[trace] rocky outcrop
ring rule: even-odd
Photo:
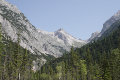
[[[69,51],[71,46],[78,47],[80,47],[85,44],[85,41],[79,40],[76,39],[64,31],[63,30],[59,30],[54,32],[48,32],[36,29],[29,21],[24,15],[24,14],[19,11],[19,9],[15,8],[17,7],[9,3],[4,0],[0,0],[0,22],[2,25],[2,29],[3,33],[4,33],[10,37],[13,42],[16,42],[18,38],[18,34],[20,34],[20,44],[23,48],[27,48],[31,53],[40,55],[42,54],[47,55],[47,54],[51,55],[55,57],[60,57],[64,52],[65,51]],[[79,45],[77,44],[75,43],[79,43]]]

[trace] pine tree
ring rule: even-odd
[[[87,62],[84,60],[80,60],[80,80],[87,80],[87,65],[85,63]]]
[[[110,70],[111,74],[112,80],[118,80],[120,77],[120,50],[118,48],[111,51],[111,53],[109,63]]]
[[[20,34],[18,34],[18,37],[17,42],[18,43],[14,44],[14,50],[13,59],[14,71],[14,75],[15,79],[21,80],[20,79],[20,70],[21,72],[20,68],[22,63],[22,56],[20,50],[21,52],[20,45]]]
[[[28,61],[28,52],[26,48],[23,53],[24,54],[20,54],[22,55],[21,58],[20,73],[23,79],[24,80],[27,70],[29,62]]]
[[[3,65],[2,60],[3,56],[2,58],[3,55],[1,54],[3,53],[3,49],[2,36],[2,31],[1,33],[2,24],[0,22],[0,79],[2,80],[2,75],[3,77],[2,73],[3,67],[2,63]]]

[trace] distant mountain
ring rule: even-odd
[[[58,30],[54,32],[50,32],[44,31],[38,29],[39,34],[40,33],[44,33],[42,34],[48,35],[52,37],[57,39],[59,41],[63,43],[64,43],[64,44],[69,46],[70,45],[76,47],[81,47],[81,43],[85,44],[87,43],[83,40],[79,40],[75,38],[66,32],[62,29],[61,28],[59,29]],[[75,43],[80,43],[78,45]]]
[[[67,54],[61,57],[51,61],[46,64],[42,66],[41,70],[37,71],[36,74],[40,74],[41,77],[39,78],[42,80],[42,79],[46,79],[46,80],[50,78],[50,79],[57,80],[120,80],[120,21],[116,21],[116,22],[111,25],[101,36],[102,38],[101,40],[93,41],[93,42],[86,45],[81,48],[77,48],[77,49],[72,48],[71,51]],[[93,37],[95,34],[97,33],[93,33]],[[44,75],[45,73],[46,77],[42,75]],[[105,37],[103,39],[102,35],[103,36]],[[58,73],[59,75],[59,76],[57,75]],[[119,22],[119,24],[117,23]],[[107,35],[105,36],[103,35]],[[48,73],[49,72],[51,73]]]
[[[24,14],[20,12],[20,10],[16,8],[17,7],[9,3],[4,0],[0,0],[0,22],[2,25],[2,29],[3,33],[10,37],[14,43],[15,41],[16,43],[18,36],[19,33],[20,35],[20,45],[24,48],[26,48],[31,52],[36,55],[43,55],[43,54],[47,56],[48,55],[50,55],[56,57],[60,57],[65,51],[69,51],[71,47],[72,46],[76,47],[80,47],[84,45],[85,43],[86,45],[86,42],[82,40],[78,40],[70,35],[66,32],[64,30],[60,29],[54,32],[48,32],[40,30],[35,28],[24,15]]]
[[[93,33],[92,36],[88,39],[88,43],[89,42],[93,40],[99,39],[106,36],[110,33],[114,31],[113,30],[117,29],[118,26],[119,28],[120,22],[120,11],[119,11],[115,14],[103,24],[103,27],[100,33],[96,32],[98,33]]]
[[[98,36],[100,32],[97,31],[97,32],[92,33],[91,36],[87,41],[88,42],[92,41],[92,40]]]
[[[120,20],[120,11],[119,11],[115,14],[103,24],[103,28],[100,34],[100,36],[113,25],[116,21]]]
[[[85,44],[87,43],[83,40],[79,40],[69,34],[62,29],[60,29],[56,31],[55,30],[54,35],[60,39],[61,41],[62,39],[64,43],[75,47],[81,47],[81,43]]]

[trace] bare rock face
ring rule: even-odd
[[[92,40],[98,36],[100,32],[96,31],[97,32],[92,33],[91,36],[87,41],[88,42],[92,41]]]
[[[115,27],[113,28],[117,27],[119,25],[120,21],[120,11],[119,11],[115,14],[103,24],[103,27],[100,33],[98,32],[93,33],[91,37],[86,41],[88,42],[92,42],[90,41],[95,40],[101,37],[106,35],[106,31],[107,33],[112,32],[111,31],[110,28]],[[106,30],[110,30],[109,32],[107,32],[108,31]],[[114,23],[114,26],[113,25]]]
[[[65,51],[69,51],[71,47],[71,46],[80,47],[86,43],[85,41],[79,40],[76,39],[64,31],[63,30],[59,30],[54,32],[48,32],[36,29],[29,21],[24,15],[24,14],[19,11],[16,7],[16,6],[13,5],[9,3],[4,0],[0,0],[0,22],[2,25],[2,31],[11,38],[13,42],[16,42],[18,37],[17,33],[18,34],[20,34],[20,44],[23,48],[27,48],[28,50],[34,54],[42,55],[41,54],[47,55],[47,54],[51,55],[55,57],[60,57],[63,53]]]
[[[76,47],[80,47],[85,44],[86,44],[86,42],[82,40],[79,40],[75,38],[66,32],[62,29],[58,29],[58,30],[54,32],[54,34],[56,37],[64,42],[64,44],[69,45]],[[79,45],[76,44],[77,42],[78,44]]]
[[[115,14],[108,20],[103,24],[103,28],[100,34],[101,35],[107,30],[111,27],[110,26],[118,20],[120,20],[120,11],[119,11]]]

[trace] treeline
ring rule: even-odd
[[[4,38],[1,32],[1,23],[0,25],[0,80],[119,80],[120,78],[120,25],[117,30],[113,31],[110,35],[101,40],[94,41],[89,44],[86,45],[81,48],[78,48],[76,49],[72,47],[70,52],[68,53],[66,52],[62,57],[55,59],[51,61],[48,61],[45,65],[41,67],[41,69],[35,72],[32,69],[33,65],[32,64],[34,56],[26,49],[24,49],[19,45],[20,41],[19,35],[18,33],[18,38],[16,43],[14,43],[10,40],[7,40],[5,36]]]
[[[11,38],[4,33],[2,33],[2,25],[0,22],[0,80],[35,80],[36,76],[35,71],[37,68],[33,68],[36,66],[40,66],[39,67],[43,65],[44,63],[44,61],[40,60],[43,58],[47,60],[55,59],[54,58],[54,57],[50,55],[45,55],[41,53],[41,55],[36,54],[32,54],[31,52],[26,49],[25,49],[22,47],[20,45],[21,34],[18,32],[17,37],[18,35],[17,40],[18,41],[14,42],[11,39]],[[35,65],[34,63],[35,61]]]
[[[7,37],[4,37],[1,30],[2,25],[0,23],[0,80],[32,80],[30,79],[34,80],[34,76],[32,76],[33,73],[32,68],[33,64],[32,66],[32,58],[29,51],[28,50],[21,47],[20,48],[19,42],[20,44],[20,40],[18,36],[18,41],[15,43],[14,43],[9,39],[8,41]],[[19,37],[19,34],[18,35]]]
[[[35,76],[35,80],[119,80],[120,78],[120,27],[119,25],[118,29],[112,32],[111,33],[110,35],[101,40],[99,40],[92,42],[91,43],[86,45],[79,49],[74,49],[72,46],[70,53],[67,54],[67,53],[62,56],[62,57],[49,62],[44,65],[41,69],[42,70],[37,71],[34,75]]]

